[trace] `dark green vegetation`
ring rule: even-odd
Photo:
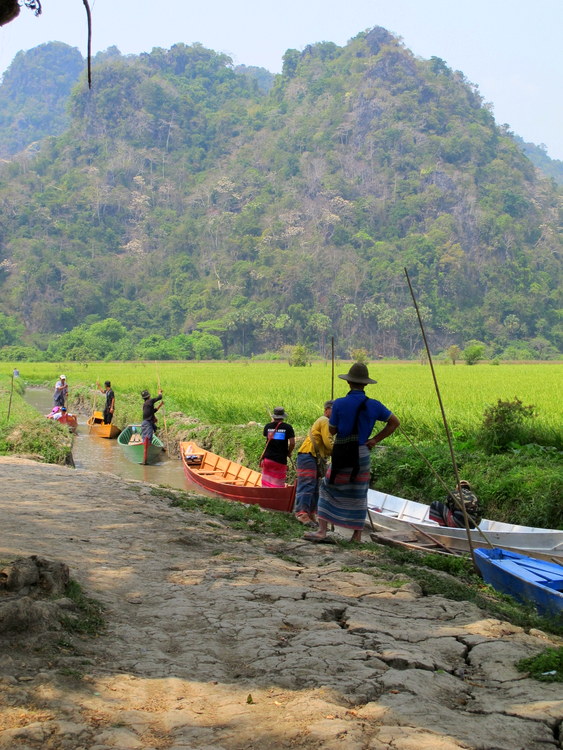
[[[76,606],[77,612],[70,616],[64,616],[62,623],[67,631],[74,633],[92,636],[96,636],[101,634],[105,627],[104,611],[101,603],[85,595],[79,583],[72,579],[68,583],[65,593],[65,596],[72,600]]]
[[[563,647],[557,648],[548,648],[536,656],[521,660],[516,667],[521,671],[529,672],[530,676],[541,681],[550,682],[563,682]]]
[[[396,550],[371,543],[359,545],[337,540],[338,547],[351,550],[362,550],[362,556],[358,558],[358,565],[343,568],[352,572],[369,573],[377,578],[380,572],[402,576],[407,580],[414,580],[420,585],[424,595],[438,595],[454,600],[471,601],[494,616],[509,621],[524,628],[537,627],[550,632],[563,634],[563,627],[560,623],[538,616],[532,609],[523,607],[509,597],[495,592],[474,573],[469,559],[457,557]],[[303,526],[291,516],[263,510],[258,507],[173,491],[154,489],[152,494],[170,499],[173,505],[189,510],[198,510],[208,515],[219,517],[231,527],[248,534],[250,538],[270,534],[288,540],[298,540],[303,535]],[[298,563],[293,557],[290,562]]]
[[[560,277],[560,192],[550,180],[542,179],[509,134],[499,128],[473,85],[438,58],[417,59],[383,28],[359,34],[343,48],[328,42],[285,52],[283,74],[270,81],[266,71],[235,70],[227,57],[193,44],[124,58],[114,49],[96,59],[93,92],[88,91],[83,78],[71,94],[69,127],[60,135],[45,139],[35,155],[16,156],[0,167],[2,212],[0,227],[0,313],[0,346],[20,346],[22,338],[31,349],[11,349],[9,358],[33,356],[50,346],[49,358],[81,359],[102,356],[122,358],[198,357],[247,354],[275,350],[285,344],[305,343],[323,355],[332,334],[340,351],[364,346],[372,356],[413,356],[420,348],[419,330],[404,281],[403,266],[409,270],[435,350],[486,343],[488,356],[552,358],[561,348],[561,324],[556,315]],[[8,83],[15,85],[25,57],[11,70]]]
[[[484,517],[506,522],[554,529],[563,528],[563,474],[561,451],[536,445],[515,448],[504,454],[489,455],[475,447],[457,448],[456,457],[461,476],[471,478],[472,486],[482,505]],[[409,446],[391,445],[376,453],[372,461],[372,483],[378,490],[419,501],[429,503],[435,500],[446,500],[446,491],[416,450]],[[452,474],[451,459],[447,445],[429,444],[417,446],[431,462],[438,475],[449,478]]]

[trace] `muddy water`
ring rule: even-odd
[[[179,459],[170,459],[166,452],[162,452],[162,458],[158,463],[148,466],[132,463],[125,457],[116,440],[109,440],[93,436],[89,431],[87,423],[88,415],[78,414],[78,433],[74,436],[72,453],[76,467],[91,470],[109,472],[127,479],[140,480],[155,484],[181,489],[192,489],[186,482],[181,463]],[[52,392],[46,389],[28,388],[25,394],[26,401],[41,413],[47,415],[52,409]]]

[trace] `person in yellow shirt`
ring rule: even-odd
[[[320,477],[324,474],[323,469],[332,452],[333,438],[329,430],[329,420],[332,410],[333,401],[329,400],[324,403],[324,414],[315,421],[308,434],[298,451],[296,466],[297,478],[295,510],[295,516],[299,521],[308,526],[316,526],[315,516],[318,498],[318,485]]]

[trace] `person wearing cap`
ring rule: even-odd
[[[304,538],[315,543],[325,541],[329,523],[353,530],[351,541],[360,542],[367,515],[367,495],[370,477],[370,450],[396,430],[400,423],[398,418],[381,402],[367,397],[364,392],[365,386],[377,382],[369,377],[369,371],[365,364],[357,362],[352,365],[347,373],[337,376],[348,382],[350,390],[346,396],[335,400],[329,422],[330,433],[335,436],[330,470],[320,484],[317,515],[319,526],[318,532],[305,533]],[[377,421],[385,422],[385,427],[371,437],[371,434]]]
[[[141,435],[145,448],[143,463],[147,463],[147,455],[148,447],[152,440],[156,427],[156,413],[163,404],[162,399],[162,389],[159,389],[157,396],[152,399],[148,390],[144,390],[140,393],[143,400],[143,419],[141,425]],[[162,401],[156,408],[155,405],[158,401]]]
[[[266,439],[266,445],[262,454],[260,462],[262,469],[262,487],[284,487],[287,475],[287,461],[295,446],[295,434],[292,425],[285,421],[287,415],[283,407],[275,407],[272,416],[272,421],[264,426],[263,434]]]
[[[103,414],[104,424],[111,424],[113,418],[115,406],[115,395],[109,380],[106,380],[102,390],[97,382],[97,386],[101,393],[105,394],[106,398]]]
[[[296,463],[296,472],[297,476],[296,487],[295,516],[300,522],[309,526],[316,527],[316,510],[318,499],[319,480],[324,475],[326,467],[326,461],[332,453],[333,438],[329,429],[329,420],[332,411],[333,401],[329,400],[324,403],[324,414],[315,421],[298,451]]]
[[[53,396],[53,400],[54,406],[64,407],[68,394],[68,385],[66,381],[66,376],[63,374],[61,374],[58,381],[56,382],[55,389]]]

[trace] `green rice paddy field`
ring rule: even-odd
[[[155,396],[159,382],[164,392],[167,412],[180,411],[210,424],[245,424],[252,420],[264,424],[272,407],[280,405],[285,408],[294,427],[303,434],[322,411],[322,403],[332,395],[332,369],[330,363],[313,363],[311,367],[296,368],[280,362],[241,362],[81,363],[22,363],[19,367],[23,380],[28,384],[53,386],[60,373],[66,374],[70,389],[87,386],[110,379],[116,393],[118,412],[120,394],[137,396],[145,387]],[[502,400],[520,399],[524,405],[534,405],[536,413],[535,426],[543,433],[553,433],[556,445],[561,443],[563,363],[528,363],[524,364],[434,365],[449,425],[458,438],[471,433],[481,424],[485,408]],[[370,364],[370,375],[379,382],[366,388],[368,395],[380,400],[400,418],[405,432],[413,438],[429,439],[443,435],[442,421],[430,367],[416,363],[384,363]],[[348,385],[336,376],[348,370],[350,362],[340,362],[335,365],[334,398],[345,395]],[[11,374],[13,365],[4,362],[1,369],[5,375]]]

